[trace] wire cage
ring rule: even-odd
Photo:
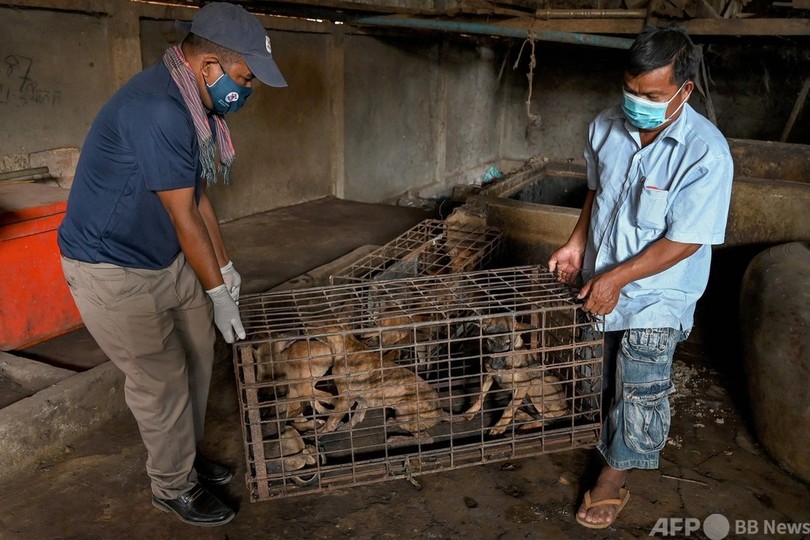
[[[248,487],[253,501],[372,483],[486,463],[592,446],[597,442],[601,426],[601,391],[603,336],[598,322],[583,312],[570,287],[558,283],[544,267],[528,266],[249,295],[242,298],[239,307],[248,338],[234,345],[234,362],[242,415]]]
[[[435,275],[484,269],[496,256],[500,246],[501,234],[497,228],[435,220],[424,220],[388,243],[348,266],[335,272],[330,277],[330,284],[347,284],[373,280],[380,280]]]

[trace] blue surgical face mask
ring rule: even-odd
[[[624,90],[624,99],[622,107],[625,114],[629,122],[639,129],[648,130],[654,129],[659,127],[673,117],[688,99],[684,99],[675,111],[668,117],[666,117],[666,111],[671,101],[677,97],[686,83],[686,80],[672,97],[665,102],[654,102],[634,95]]]
[[[212,85],[205,84],[213,104],[214,112],[222,115],[235,112],[240,109],[251,94],[251,88],[239,85],[224,72]]]

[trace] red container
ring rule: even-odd
[[[0,350],[21,349],[82,326],[81,319],[63,276],[57,240],[57,228],[64,217],[69,190],[58,187],[29,183],[4,185],[0,182]]]

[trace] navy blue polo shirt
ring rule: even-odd
[[[161,269],[166,267],[179,255],[180,247],[174,227],[156,192],[195,186],[198,201],[202,184],[198,142],[191,116],[166,66],[161,61],[138,74],[116,92],[94,120],[81,152],[64,219],[58,231],[58,242],[62,254],[68,258],[91,263],[109,263],[132,268]]]

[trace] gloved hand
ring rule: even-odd
[[[241,277],[234,267],[232,261],[229,261],[228,264],[220,269],[227,289],[235,303],[238,305],[241,282]]]
[[[244,339],[246,336],[243,325],[241,321],[239,311],[225,284],[206,291],[213,303],[214,309],[214,321],[219,330],[227,343],[234,343],[234,332],[239,339]]]

